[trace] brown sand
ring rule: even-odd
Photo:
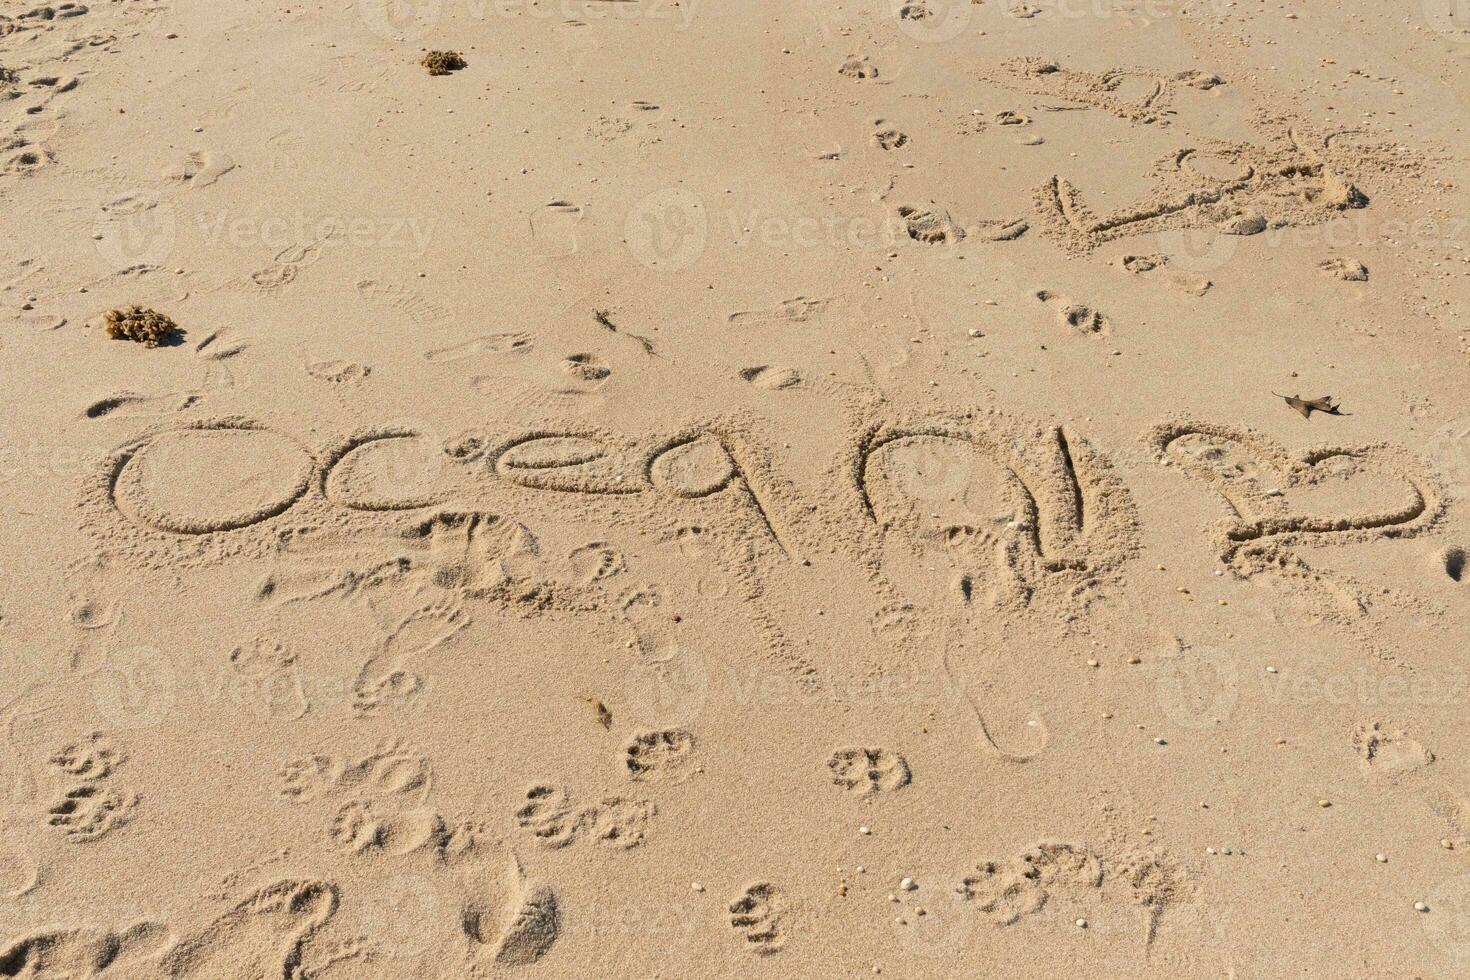
[[[94,2],[8,8],[0,18],[0,294],[5,309],[0,648],[0,975],[34,978],[897,977],[1445,977],[1470,975],[1470,582],[1465,567],[1470,459],[1466,130],[1470,125],[1470,22],[1455,3],[796,2],[160,4]],[[158,349],[108,341],[103,310],[161,310],[187,331]],[[419,62],[428,50],[463,52],[463,69],[431,79]]]

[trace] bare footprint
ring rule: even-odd
[[[516,332],[508,332],[480,336],[450,346],[432,349],[424,353],[424,358],[431,363],[448,363],[482,355],[522,352],[531,350],[531,341],[528,334]]]
[[[1037,299],[1044,303],[1056,304],[1058,323],[1074,332],[1088,336],[1106,336],[1112,332],[1110,319],[1098,310],[1086,305],[1075,303],[1048,290],[1040,290],[1035,293]]]
[[[226,976],[243,980],[263,980],[299,976],[304,944],[335,914],[338,902],[337,888],[320,880],[287,880],[273,883],[250,893],[199,933],[174,946],[159,962],[161,975],[174,980],[212,980]]]
[[[215,151],[202,150],[189,153],[183,163],[165,172],[165,179],[185,183],[194,188],[209,186],[236,167],[235,161],[229,154]]]
[[[739,370],[740,378],[755,387],[767,390],[785,390],[804,386],[804,377],[796,367],[768,365],[759,365]]]
[[[727,321],[733,324],[757,326],[775,323],[801,323],[820,315],[826,308],[828,300],[798,296],[781,302],[776,307],[762,310],[739,311],[733,312],[727,316]]]

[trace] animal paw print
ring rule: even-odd
[[[785,927],[786,903],[783,894],[770,883],[758,882],[747,886],[738,898],[730,904],[730,922],[733,929],[744,937],[750,950],[759,955],[769,955],[780,951],[785,941]]]
[[[585,826],[595,842],[600,845],[620,849],[631,849],[643,843],[646,837],[647,824],[657,810],[652,803],[611,796],[583,812],[580,823]]]
[[[987,915],[994,924],[1002,926],[1013,924],[1025,916],[1037,912],[1044,906],[1048,896],[1038,881],[1039,873],[1035,868],[1028,867],[1020,871],[995,862],[987,862],[979,866],[976,873],[964,879],[959,888],[959,893],[965,901],[975,902],[978,909]]]
[[[48,809],[48,823],[62,832],[68,840],[81,843],[98,839],[130,821],[138,800],[137,795],[121,793],[105,785],[90,782],[68,789]]]
[[[686,768],[694,748],[694,738],[690,732],[680,729],[667,729],[636,734],[624,749],[624,761],[631,778],[638,781],[654,781],[675,779]]]
[[[287,764],[277,773],[276,794],[292,802],[302,802],[317,798],[331,792],[342,777],[342,764],[335,758],[322,754],[312,754]]]
[[[65,745],[49,758],[50,765],[62,776],[62,789],[47,809],[46,821],[74,842],[84,842],[98,839],[130,821],[139,799],[136,794],[115,789],[110,781],[126,755],[101,732],[93,732],[85,738]]]
[[[67,744],[51,756],[49,763],[69,776],[88,781],[102,779],[110,775],[125,758],[123,751],[115,747],[102,732],[94,732],[82,740]]]
[[[525,791],[525,802],[515,813],[516,824],[521,827],[529,830],[541,845],[550,848],[562,848],[572,843],[577,833],[577,821],[571,810],[571,803],[565,789],[544,784],[538,784]]]
[[[836,750],[827,762],[832,771],[834,783],[857,795],[865,796],[898,790],[909,783],[911,775],[907,762],[901,755],[880,747],[849,747]]]
[[[432,809],[418,808],[382,815],[370,804],[360,801],[352,801],[342,806],[332,824],[331,837],[342,850],[354,853],[373,852],[392,855],[402,855],[429,848],[441,851],[449,840],[449,832],[442,817]]]
[[[597,845],[630,850],[645,841],[647,824],[657,809],[652,803],[612,796],[591,807],[576,810],[564,788],[539,783],[527,790],[524,803],[515,813],[516,824],[527,830],[544,847],[556,849],[566,847],[582,837],[590,837]]]

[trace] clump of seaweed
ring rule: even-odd
[[[19,73],[13,69],[0,65],[0,89],[4,89],[9,87],[18,83],[19,79]]]
[[[460,53],[453,51],[439,51],[435,50],[427,53],[421,60],[420,64],[425,67],[431,76],[445,75],[465,68],[467,63]]]
[[[179,328],[171,318],[154,310],[136,306],[125,309],[114,309],[105,314],[106,331],[110,338],[133,341],[151,348],[172,342],[179,335]]]

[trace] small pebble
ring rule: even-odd
[[[1426,912],[1430,910],[1426,903],[1420,901],[1414,903],[1414,910],[1421,912]]]
[[[1320,799],[1317,801],[1317,805],[1322,808],[1329,808],[1331,804],[1330,800],[1324,799]]]
[[[904,877],[900,883],[900,889],[907,891],[911,891],[915,890],[919,887],[913,878],[909,877]]]
[[[702,892],[705,890],[703,884],[694,881],[691,885],[693,891],[698,892]]]
[[[1160,737],[1153,738],[1154,743],[1158,745],[1164,745],[1168,743],[1164,738]]]
[[[859,827],[859,833],[863,835],[868,835],[871,833],[870,828],[865,825]]]
[[[1266,672],[1274,674],[1278,673],[1278,669],[1274,666],[1266,666]]]
[[[1375,855],[1375,860],[1380,863],[1386,863],[1388,859],[1384,854],[1380,853]]]
[[[1082,918],[1078,918],[1074,924],[1079,928],[1086,929],[1088,924],[1087,920]]]

